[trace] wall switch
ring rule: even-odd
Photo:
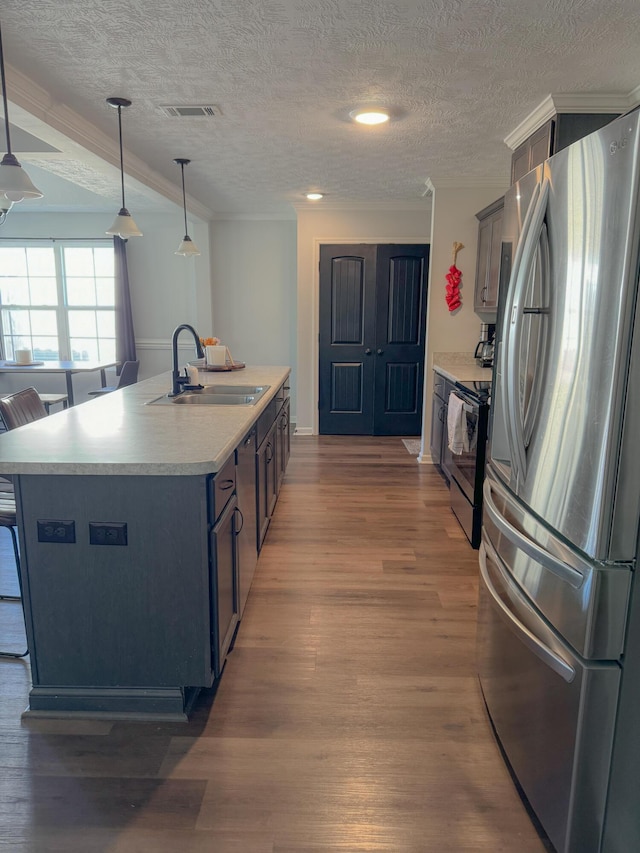
[[[99,545],[114,545],[127,546],[127,524],[123,522],[89,522],[90,544]]]
[[[71,544],[76,542],[75,533],[75,522],[72,520],[40,520],[37,520],[38,542],[55,543],[62,543]]]

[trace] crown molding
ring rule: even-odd
[[[513,151],[555,114],[569,113],[576,114],[599,113],[622,114],[637,105],[640,100],[640,85],[629,94],[613,93],[594,94],[588,93],[557,93],[548,95],[515,129],[504,138],[504,142]]]
[[[379,201],[366,202],[360,201],[351,202],[347,201],[341,202],[335,201],[326,203],[323,201],[292,203],[297,213],[317,213],[335,211],[365,211],[369,212],[402,211],[429,211],[431,207],[430,198],[423,198],[419,199]]]
[[[224,221],[288,221],[295,222],[296,218],[295,211],[283,213],[273,213],[253,214],[216,212],[211,215],[211,222]]]
[[[462,175],[453,177],[440,177],[434,176],[428,179],[425,183],[427,188],[426,193],[433,193],[439,189],[469,189],[496,188],[500,191],[504,191],[508,188],[510,183],[508,170],[506,168],[504,173],[500,175],[476,176],[466,176]]]
[[[101,161],[120,171],[120,155],[116,131],[111,138],[63,103],[55,101],[48,92],[29,78],[11,66],[6,66],[7,94],[12,103],[11,119],[17,126],[59,149],[61,159],[74,150],[78,153],[88,152],[93,156],[91,165],[103,172]],[[126,150],[124,160],[125,174],[139,184],[138,190],[146,194],[150,190],[182,208],[182,189],[153,170],[142,160]],[[209,222],[213,213],[198,201],[187,195],[187,208],[194,216]]]

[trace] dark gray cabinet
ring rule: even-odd
[[[554,154],[576,141],[603,127],[615,118],[618,114],[608,113],[561,113],[555,115],[533,133],[519,146],[513,152],[512,157],[511,180],[512,184]]]
[[[276,448],[277,434],[277,425],[274,421],[257,451],[256,458],[257,493],[257,524],[258,550],[262,547],[276,502],[278,485],[277,474],[277,452]]]
[[[495,322],[497,313],[500,272],[504,199],[500,198],[475,215],[479,222],[475,285],[474,294],[474,311],[486,322]]]
[[[288,383],[284,383],[278,390],[275,396],[258,420],[257,427],[256,476],[257,504],[257,539],[258,551],[262,547],[276,503],[280,487],[290,455],[290,404]]]
[[[279,492],[282,481],[283,481],[290,455],[290,400],[288,397],[284,400],[277,418],[276,427],[277,475],[277,491]]]
[[[20,520],[21,578],[33,687],[30,694],[30,711],[156,717],[185,720],[201,687],[210,687],[222,673],[256,566],[259,528],[263,537],[274,510],[277,493],[277,458],[282,472],[288,457],[288,397],[281,388],[242,442],[216,474],[174,476],[116,475],[19,475],[15,481]],[[42,519],[74,520],[75,541],[55,543],[39,539]],[[89,536],[95,524],[126,526],[126,544],[96,543]]]
[[[240,520],[240,528],[237,533],[238,555],[239,598],[240,616],[241,618],[255,571],[257,560],[257,505],[256,482],[256,441],[257,431],[255,425],[237,449],[236,487]]]
[[[211,637],[215,678],[220,677],[239,619],[239,600],[237,544],[237,496],[234,492],[212,528],[210,535],[211,597]]]
[[[430,441],[430,449],[432,461],[439,469],[448,482],[450,478],[450,470],[449,466],[451,455],[448,445],[448,435],[447,426],[448,404],[449,395],[454,387],[452,383],[439,373],[434,370],[434,388],[432,398],[432,415]]]

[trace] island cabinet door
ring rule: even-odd
[[[277,423],[273,423],[266,436],[258,449],[256,456],[258,527],[258,549],[262,546],[276,502],[278,481],[277,470]]]
[[[214,674],[217,679],[220,675],[239,620],[239,612],[237,538],[236,520],[237,516],[237,498],[235,493],[211,531],[210,541],[211,591],[211,633]]]

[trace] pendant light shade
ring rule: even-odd
[[[0,26],[0,69],[4,110],[5,135],[7,152],[0,163],[0,201],[4,196],[10,202],[18,202],[27,199],[41,198],[43,194],[33,184],[11,150],[10,131],[8,112],[8,103],[1,29]],[[2,200],[2,209],[6,211],[5,204]]]
[[[142,236],[142,233],[135,223],[125,204],[124,176],[123,159],[122,128],[121,113],[122,107],[127,107],[131,105],[131,101],[127,99],[118,97],[111,97],[106,99],[107,103],[118,110],[119,141],[120,161],[122,205],[120,210],[111,226],[106,232],[109,235],[118,236],[124,239],[137,236]]]
[[[188,234],[187,223],[186,201],[184,171],[184,166],[192,162],[188,159],[182,158],[177,158],[173,161],[181,167],[183,203],[185,235],[175,254],[183,256],[195,256],[200,255],[199,250]]]

